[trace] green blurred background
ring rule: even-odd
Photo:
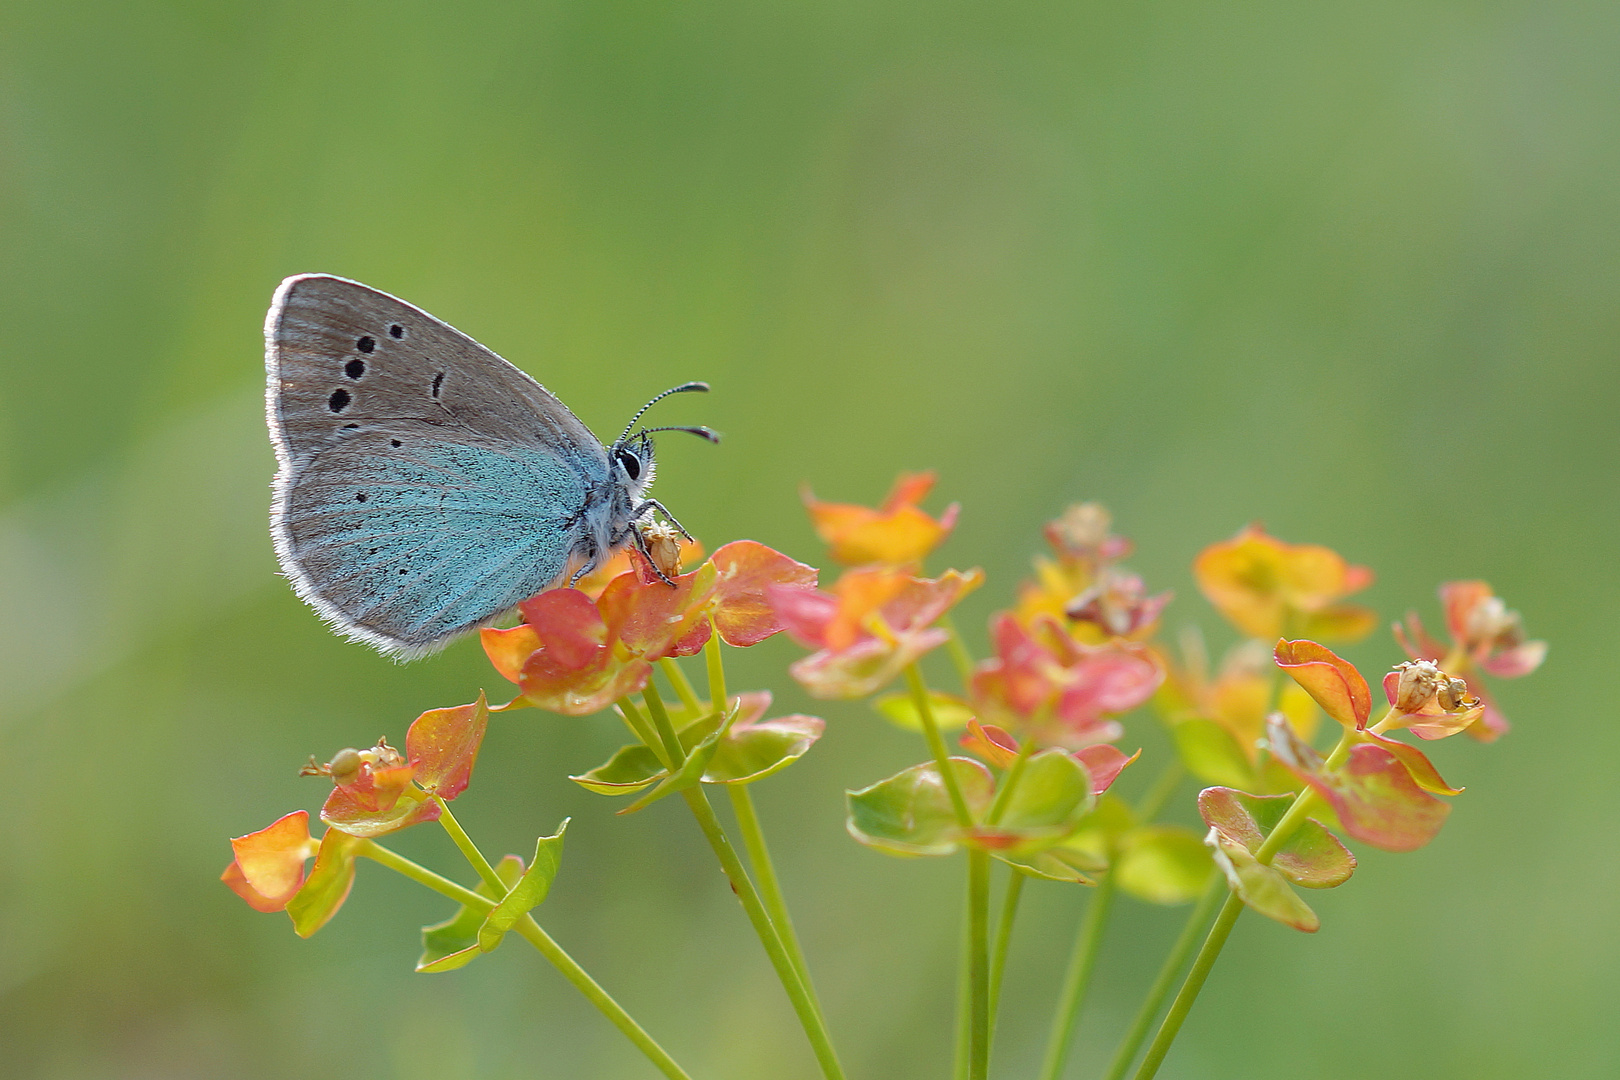
[[[418,926],[447,914],[445,901],[368,864],[346,909],[309,942],[220,887],[227,840],[323,795],[296,767],[502,684],[473,642],[404,668],[331,636],[277,576],[264,522],[273,461],[262,423],[261,319],[285,274],[326,270],[420,303],[528,369],[605,434],[663,386],[703,377],[716,392],[661,405],[660,420],[715,425],[725,445],[665,439],[658,493],[710,545],[743,535],[818,560],[795,490],[872,503],[902,467],[935,467],[964,516],[941,561],[986,567],[991,583],[959,613],[975,644],[1040,547],[1039,525],[1072,499],[1105,499],[1152,586],[1177,589],[1166,625],[1217,625],[1186,569],[1197,549],[1258,517],[1282,538],[1328,543],[1381,575],[1369,598],[1386,617],[1433,606],[1441,579],[1485,576],[1554,648],[1541,674],[1498,689],[1516,730],[1494,748],[1455,740],[1435,749],[1447,777],[1470,787],[1436,844],[1410,856],[1368,851],[1348,887],[1312,897],[1325,925],[1314,938],[1246,918],[1162,1075],[1175,1078],[1610,1077],[1620,1071],[1620,871],[1616,864],[1616,446],[1620,332],[1620,7],[1597,0],[1371,3],[768,3],[68,2],[0,6],[0,629],[0,1077],[473,1078],[653,1076],[646,1064],[530,950],[512,946],[452,976],[414,976]],[[625,819],[562,777],[601,761],[622,736],[616,722],[524,713],[495,723],[461,816],[492,851],[520,850],[571,813],[568,856],[542,920],[701,1078],[812,1077],[812,1061],[746,923],[678,802]],[[960,865],[887,860],[843,836],[840,793],[922,758],[921,744],[855,705],[827,704],[828,736],[800,765],[755,790],[852,1078],[945,1076]],[[1031,1076],[1082,894],[1032,886],[1010,968],[996,1067],[1003,1077]],[[1184,915],[1122,902],[1070,1075],[1094,1077]],[[737,658],[733,679],[805,708],[781,670],[800,650],[776,640]],[[443,835],[421,828],[396,846],[448,870],[459,864]],[[1376,670],[1399,656],[1382,634],[1348,652]],[[1127,740],[1164,752],[1148,719]]]

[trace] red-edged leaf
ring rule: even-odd
[[[1418,748],[1392,738],[1366,731],[1362,733],[1362,737],[1371,740],[1389,752],[1405,766],[1415,782],[1427,791],[1449,795],[1459,794],[1463,789],[1450,786],[1441,776],[1434,765]]]
[[[1256,853],[1296,799],[1291,795],[1258,796],[1226,787],[1212,787],[1201,792],[1197,800],[1201,816],[1228,841]],[[1313,888],[1329,888],[1341,884],[1350,877],[1356,865],[1353,855],[1318,822],[1306,818],[1276,851],[1268,864],[1294,883]]]
[[[416,769],[416,783],[446,800],[454,799],[467,787],[478,751],[487,726],[489,709],[481,692],[476,702],[467,705],[425,712],[411,726],[407,734],[406,744],[409,760]]]
[[[775,597],[780,590],[812,591],[817,585],[817,569],[793,560],[757,541],[741,540],[721,546],[711,559],[718,573],[715,604],[711,613],[715,629],[726,643],[735,646],[751,646],[785,629],[787,624],[777,614]]]
[[[1391,851],[1413,851],[1431,841],[1442,826],[1452,807],[1421,789],[1401,761],[1381,744],[1366,743],[1353,747],[1344,766],[1332,772],[1303,775],[1332,805],[1346,833],[1354,839]]]
[[[1368,685],[1356,668],[1319,643],[1308,640],[1279,640],[1274,653],[1277,664],[1308,692],[1327,713],[1346,727],[1360,729],[1365,727],[1370,713],[1371,697]]]

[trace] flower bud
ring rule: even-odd
[[[341,785],[352,783],[357,777],[364,761],[361,752],[351,747],[339,751],[324,768],[324,774],[330,776],[334,784]]]
[[[1471,709],[1481,704],[1480,699],[1469,694],[1467,681],[1459,678],[1448,677],[1444,686],[1437,691],[1439,705],[1448,713],[1453,713]]]
[[[656,569],[666,578],[673,578],[680,573],[682,534],[668,523],[657,521],[637,523],[643,543],[643,549]]]
[[[1435,697],[1442,688],[1447,686],[1449,677],[1431,660],[1418,660],[1397,665],[1396,669],[1400,674],[1394,705],[1399,712],[1411,714],[1418,712]]]

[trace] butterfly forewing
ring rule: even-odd
[[[267,319],[268,416],[280,464],[271,519],[278,556],[300,595],[343,632],[399,656],[421,655],[501,613],[564,576],[585,534],[584,511],[609,474],[603,446],[569,410],[528,376],[450,326],[403,302],[354,282],[326,276],[303,276],[285,281]]]

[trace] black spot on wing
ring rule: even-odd
[[[365,373],[366,369],[366,365],[364,361],[358,358],[354,358],[347,362],[344,367],[345,374],[352,380],[359,380]]]
[[[432,395],[436,400],[440,395],[442,386],[446,373],[440,370],[434,377],[431,390]]]
[[[330,411],[334,413],[342,413],[352,401],[352,397],[347,390],[339,388],[330,395],[327,405]]]
[[[369,336],[362,336],[356,342],[355,346],[358,351],[368,354],[374,351],[376,344],[375,339]]]
[[[396,324],[392,324],[389,329],[390,336],[396,339],[403,339],[406,335],[406,330],[402,325]]]

